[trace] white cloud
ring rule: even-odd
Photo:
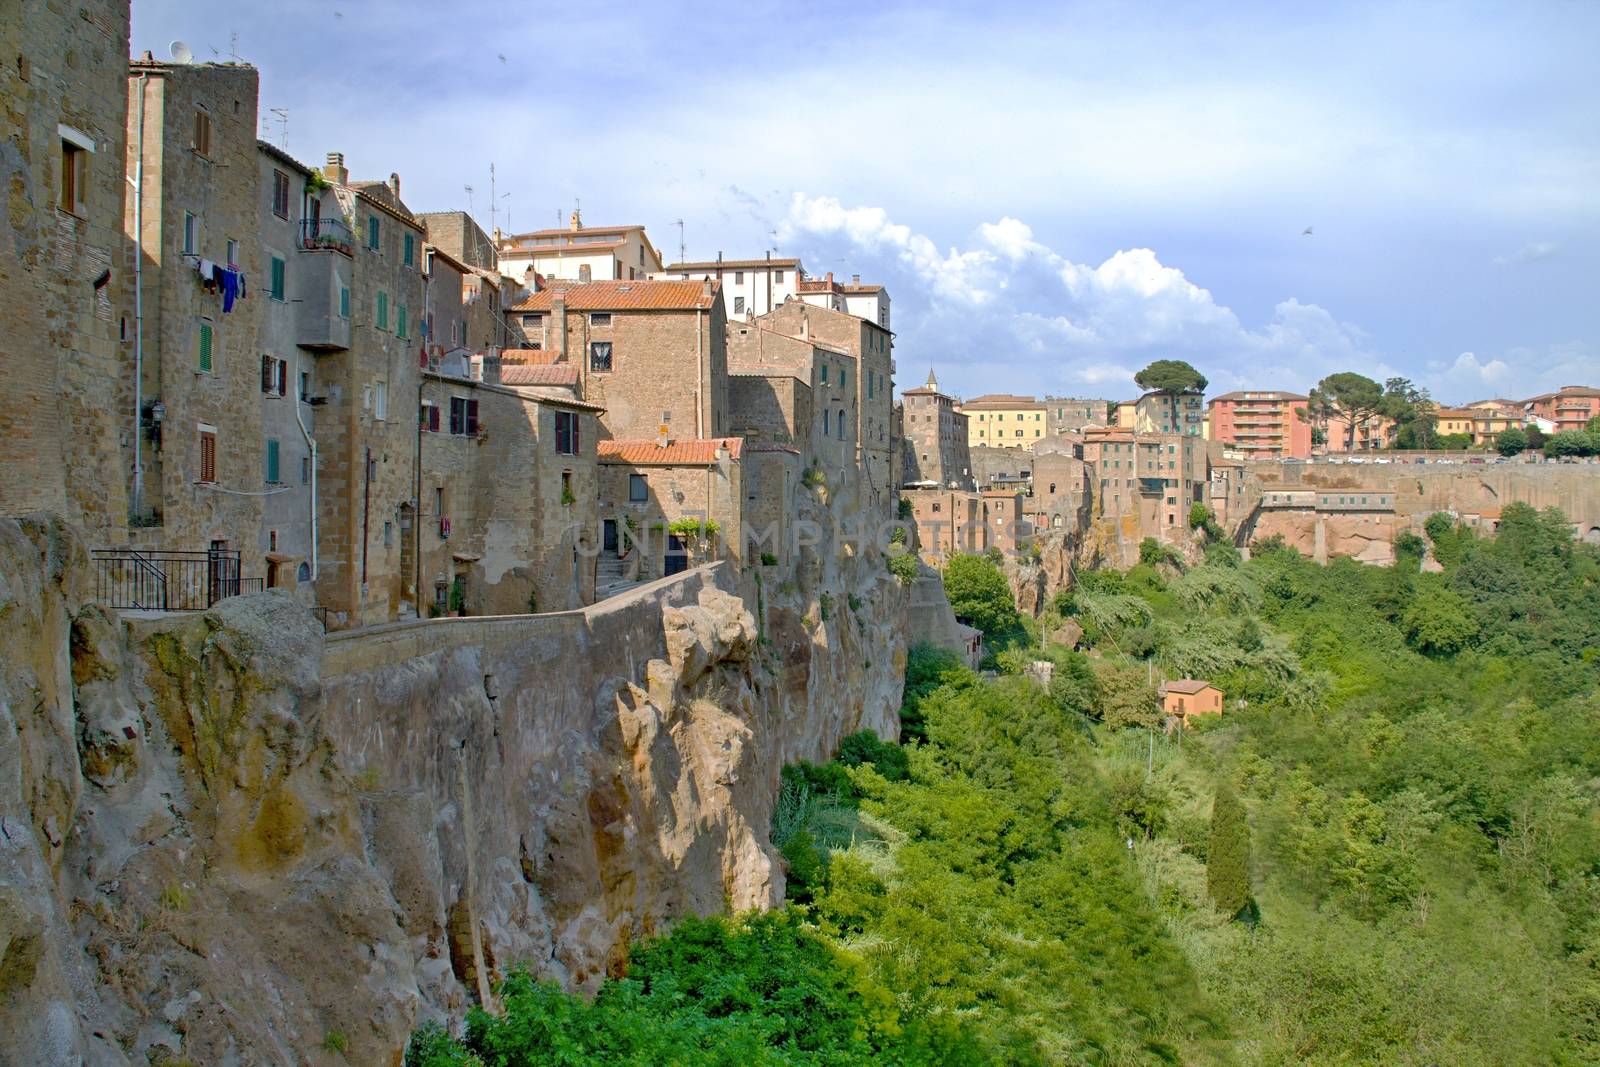
[[[1503,360],[1494,358],[1480,360],[1474,352],[1463,352],[1448,366],[1440,362],[1430,364],[1428,384],[1435,395],[1448,399],[1469,400],[1488,398],[1504,385],[1509,385],[1512,374],[1511,366]]]
[[[896,301],[900,351],[918,365],[933,359],[954,387],[980,392],[1003,387],[1043,393],[1070,387],[1092,388],[1117,396],[1133,391],[1133,371],[1155,357],[1189,359],[1221,389],[1248,385],[1305,388],[1327,373],[1353,368],[1380,378],[1393,373],[1369,346],[1366,333],[1320,307],[1290,298],[1275,305],[1270,319],[1255,329],[1244,325],[1234,311],[1148,248],[1121,249],[1097,264],[1079,263],[1039,242],[1026,222],[1009,216],[976,227],[975,247],[939,253],[935,242],[874,207],[845,207],[837,198],[794,195],[782,232],[788,241],[845,240],[858,253],[888,252],[893,261],[883,266]]]
[[[1535,262],[1552,258],[1558,254],[1559,246],[1556,242],[1541,241],[1528,243],[1514,253],[1494,257],[1494,263],[1500,265],[1517,265]]]

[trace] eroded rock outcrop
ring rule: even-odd
[[[647,586],[585,611],[544,616],[416,622],[328,636],[296,602],[273,593],[224,601],[203,615],[121,620],[89,604],[87,559],[71,530],[46,521],[0,523],[0,980],[0,1063],[397,1063],[407,1035],[423,1018],[455,1018],[515,963],[584,989],[620,969],[629,944],[685,913],[766,906],[782,900],[782,864],[766,837],[783,763],[825,757],[843,734],[865,726],[892,733],[905,661],[905,595],[876,558],[829,552],[804,561],[775,589],[710,567]]]

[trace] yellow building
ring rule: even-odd
[[[1046,405],[1033,397],[1004,394],[991,394],[978,397],[961,405],[959,411],[967,415],[969,447],[984,446],[1032,449],[1035,443],[1047,436]]]
[[[1463,434],[1471,437],[1474,433],[1475,421],[1482,412],[1471,408],[1441,407],[1435,408],[1436,432],[1439,436]]]

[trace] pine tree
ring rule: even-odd
[[[1232,917],[1237,917],[1250,904],[1250,832],[1244,808],[1229,785],[1224,782],[1217,790],[1214,801],[1207,858],[1207,882],[1209,892],[1219,909]]]

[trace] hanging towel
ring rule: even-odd
[[[237,273],[231,270],[222,270],[222,285],[223,305],[222,310],[224,314],[231,312],[237,293]]]

